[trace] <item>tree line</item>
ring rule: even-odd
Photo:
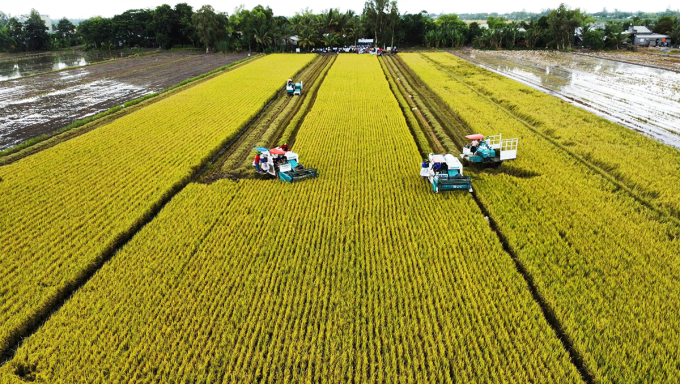
[[[604,29],[592,28],[597,18],[578,9],[570,9],[564,5],[523,21],[510,20],[501,16],[488,15],[485,23],[473,22],[468,24],[455,14],[441,15],[434,18],[425,11],[413,14],[399,12],[397,2],[388,0],[367,0],[360,15],[351,10],[344,12],[332,8],[315,14],[307,8],[291,17],[276,16],[271,8],[259,5],[251,9],[237,8],[231,15],[215,11],[209,4],[197,10],[184,2],[172,7],[164,3],[154,9],[132,9],[110,18],[94,17],[75,25],[65,18],[53,25],[54,34],[47,34],[48,29],[38,12],[34,10],[20,20],[0,12],[0,51],[14,52],[40,50],[52,50],[82,44],[85,49],[150,48],[201,47],[207,51],[256,51],[273,52],[290,50],[296,46],[306,50],[317,48],[357,45],[358,38],[373,38],[375,46],[423,46],[437,48],[471,45],[480,48],[511,48],[515,47],[569,49],[574,45],[574,32],[578,27],[583,32],[580,43],[593,49],[618,48],[627,38],[621,34],[631,22],[649,26],[659,33],[669,34],[674,42],[678,42],[680,23],[677,15],[666,15],[654,20],[635,17],[625,23],[613,21],[608,22]]]

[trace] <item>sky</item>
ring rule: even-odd
[[[308,8],[316,13],[329,8],[339,8],[343,12],[349,9],[361,13],[365,0],[334,0],[330,1],[306,0],[237,0],[233,1],[217,0],[189,0],[183,1],[143,0],[83,1],[61,0],[1,0],[0,10],[7,14],[18,15],[27,14],[33,8],[55,20],[65,17],[73,19],[84,19],[95,16],[111,17],[129,9],[146,8],[154,8],[164,3],[173,5],[179,2],[186,2],[196,9],[205,4],[211,4],[217,11],[232,13],[235,7],[242,4],[249,9],[259,4],[271,7],[276,15],[291,16],[303,9]],[[496,0],[474,1],[428,0],[398,0],[398,8],[400,12],[416,13],[425,10],[429,13],[470,13],[495,12],[502,13],[525,10],[529,12],[538,12],[547,8],[555,8],[563,1],[572,8],[579,8],[588,12],[599,12],[605,7],[610,10],[657,12],[666,10],[671,5],[659,2],[643,3],[632,0],[528,0],[518,1]]]

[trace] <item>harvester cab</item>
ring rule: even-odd
[[[293,83],[292,79],[288,79],[286,85],[286,90],[288,95],[300,95],[302,91],[303,83],[301,80],[300,83]]]
[[[450,154],[441,155],[429,154],[428,159],[429,165],[425,168],[421,168],[421,176],[431,183],[433,192],[437,193],[440,191],[466,190],[473,193],[471,178],[463,175],[463,166],[459,160]]]
[[[503,161],[516,159],[517,154],[518,138],[510,139],[503,139],[501,134],[486,137],[480,134],[473,134],[465,137],[473,141],[473,144],[465,146],[462,151],[461,158],[470,164],[485,166],[492,166],[496,167],[500,166]]]
[[[261,147],[256,147],[255,150],[261,152],[261,167],[263,171],[286,182],[292,182],[308,178],[318,177],[318,171],[314,168],[306,168],[299,163],[299,155],[291,151],[286,151],[280,148],[269,149]]]

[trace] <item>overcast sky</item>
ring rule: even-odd
[[[161,0],[106,0],[84,1],[60,0],[1,0],[0,10],[7,14],[18,15],[29,13],[31,8],[37,9],[41,14],[45,14],[56,20],[62,17],[75,18],[88,18],[94,16],[110,17],[130,9],[143,8],[153,8],[164,3],[173,5],[179,2],[186,2],[196,9],[205,4],[210,4],[217,10],[231,14],[236,6],[243,4],[249,9],[259,4],[270,6],[277,15],[291,16],[303,9],[308,7],[315,12],[330,8],[339,8],[343,11],[351,9],[361,13],[365,0],[340,0],[325,1],[301,0],[239,0],[235,1],[215,0],[194,0],[165,2]],[[560,4],[561,0],[529,0],[517,1],[497,0],[475,1],[427,0],[397,0],[400,13],[408,12],[413,13],[425,10],[431,13],[467,13],[496,12],[501,13],[525,10],[531,12],[537,12],[547,8],[555,8]],[[580,8],[589,12],[601,11],[604,7],[611,10],[656,12],[666,10],[670,5],[659,1],[649,3],[630,0],[567,0],[566,4],[573,8]],[[677,5],[671,8],[677,9]]]

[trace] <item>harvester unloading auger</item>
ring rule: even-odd
[[[253,148],[260,153],[260,167],[263,172],[279,178],[286,182],[293,182],[308,178],[313,178],[318,177],[318,171],[314,168],[306,168],[301,164],[299,164],[299,158],[298,154],[291,151],[287,151],[279,147],[270,149],[259,147]]]
[[[288,95],[301,95],[302,87],[303,89],[303,82],[301,81],[298,83],[294,83],[292,79],[288,79],[286,83],[286,90]]]

